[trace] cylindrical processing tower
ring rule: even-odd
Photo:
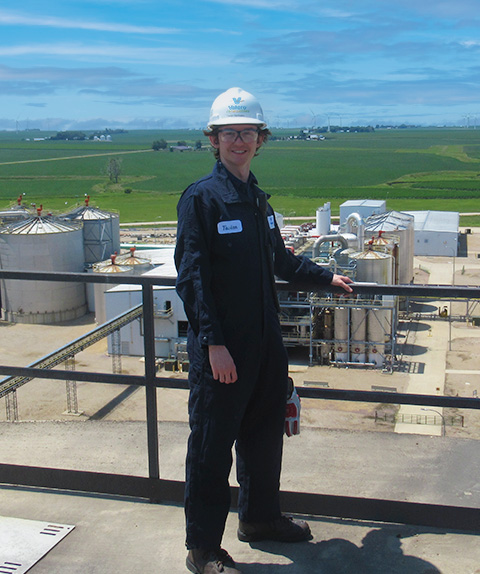
[[[83,222],[83,238],[85,258],[85,263],[90,264],[106,260],[111,255],[120,252],[120,235],[119,218],[118,214],[105,211],[89,206],[89,196],[86,197],[85,206],[77,208],[62,216],[62,219],[70,221],[79,221]]]
[[[349,333],[348,312],[348,308],[342,307],[338,307],[334,309],[334,325],[335,345],[334,349],[335,353],[335,360],[338,362],[346,362],[348,359],[348,345]]]
[[[351,311],[351,339],[350,350],[351,352],[350,356],[352,362],[364,363],[366,359],[366,344],[365,346],[367,331],[366,309],[362,308],[353,308]]]
[[[0,268],[7,270],[73,272],[83,272],[83,246],[81,225],[61,221],[49,216],[43,217],[39,208],[38,215],[12,225],[0,229]],[[84,283],[16,280],[2,280],[1,285],[2,315],[5,320],[15,322],[45,324],[76,319],[86,313],[85,288]]]
[[[319,236],[326,235],[330,234],[331,222],[331,206],[330,202],[326,202],[323,207],[317,208],[316,215],[316,227],[315,234]]]
[[[368,344],[368,358],[371,363],[374,363],[378,366],[383,365],[385,360],[385,344],[390,338],[390,331],[392,319],[392,309],[370,309],[368,315],[368,320],[367,335],[369,343]]]

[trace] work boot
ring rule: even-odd
[[[280,518],[270,522],[262,523],[250,523],[239,521],[239,525],[237,533],[239,541],[250,542],[268,540],[286,542],[297,542],[309,540],[312,538],[311,532],[308,523],[302,520],[295,519],[292,517],[282,515]]]
[[[216,550],[193,549],[189,550],[186,561],[186,565],[189,570],[195,574],[242,574],[236,567],[235,563],[229,554],[224,550],[220,548]]]

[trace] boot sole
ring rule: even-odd
[[[188,559],[188,556],[186,560],[186,565],[187,569],[191,571],[194,574],[201,574],[200,572],[193,562]],[[241,574],[241,572],[237,570],[235,571],[239,573],[237,574]]]
[[[291,538],[272,535],[252,534],[247,534],[241,531],[242,530],[237,530],[237,536],[240,541],[245,542],[273,541],[288,543],[294,543],[306,541],[311,540],[313,537],[310,532],[296,538]]]

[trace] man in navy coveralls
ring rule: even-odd
[[[217,160],[212,172],[187,188],[178,203],[178,228],[175,260],[178,272],[177,291],[183,301],[189,322],[188,339],[190,396],[189,401],[190,434],[186,464],[186,491],[185,495],[187,566],[195,574],[240,574],[233,560],[220,546],[230,505],[229,475],[232,464],[232,445],[236,447],[238,482],[240,486],[238,538],[243,541],[274,540],[293,542],[311,539],[307,522],[282,515],[279,502],[280,478],[288,376],[287,354],[282,341],[274,276],[287,280],[312,280],[321,286],[336,285],[351,293],[350,279],[333,273],[286,249],[266,194],[259,188],[250,168],[251,161],[270,134],[257,98],[239,88],[233,88],[222,94],[213,102],[207,132]]]

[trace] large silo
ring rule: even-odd
[[[66,220],[83,222],[83,236],[85,256],[85,264],[90,264],[106,260],[112,254],[120,252],[120,235],[119,218],[118,214],[105,211],[89,206],[89,195],[85,200],[85,206],[79,207],[60,217]]]
[[[398,240],[398,251],[397,255],[398,261],[396,265],[398,271],[398,275],[397,279],[399,284],[408,284],[412,282],[413,278],[413,265],[415,240],[414,219],[413,215],[395,211],[369,217],[365,222],[365,227],[367,238],[369,233],[378,235],[381,230],[383,238],[388,238],[394,235]]]
[[[82,230],[81,225],[63,222],[49,216],[43,217],[39,208],[38,215],[0,229],[0,267],[5,270],[70,272],[84,272]],[[1,285],[2,317],[6,320],[12,322],[45,324],[76,319],[86,313],[85,294],[84,283],[38,281],[2,280]]]

